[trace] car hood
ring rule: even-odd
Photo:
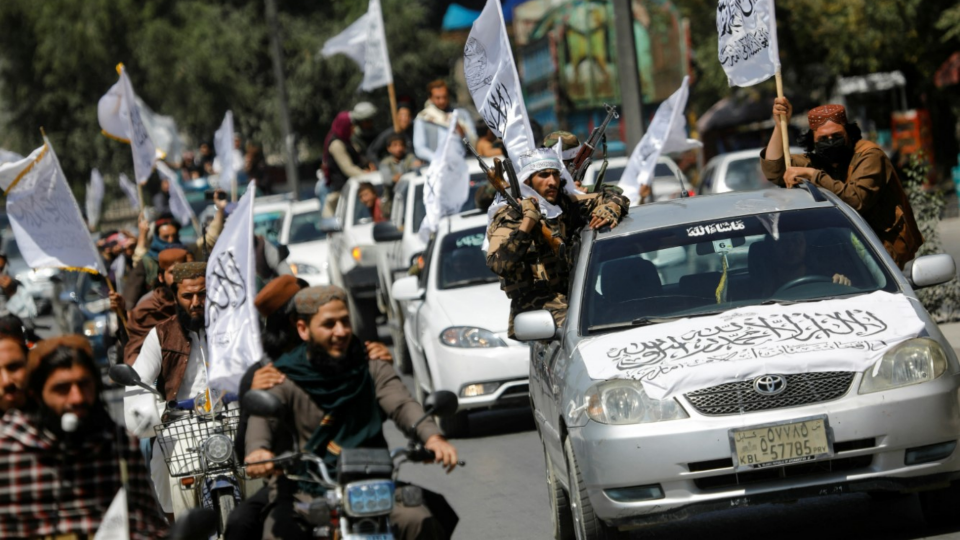
[[[321,262],[326,262],[329,249],[327,239],[288,245],[289,253],[287,260],[290,262],[308,262],[312,261]]]
[[[445,313],[452,325],[479,327],[495,333],[502,333],[507,331],[510,306],[510,302],[506,295],[500,289],[499,282],[452,289],[435,291],[436,302]]]

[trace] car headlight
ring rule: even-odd
[[[291,270],[294,275],[318,275],[321,273],[320,269],[315,266],[309,264],[303,263],[290,263]]]
[[[860,394],[872,393],[922,383],[936,379],[946,371],[947,364],[946,355],[938,342],[929,338],[916,338],[904,342],[885,353],[881,359],[865,372],[859,390]]]
[[[443,344],[451,347],[468,348],[478,348],[507,347],[506,343],[492,332],[481,328],[471,327],[463,327],[459,326],[445,329],[440,336],[440,340]]]
[[[658,422],[688,418],[688,415],[675,399],[655,400],[646,395],[641,382],[630,380],[611,380],[594,385],[586,392],[586,411],[589,418],[598,423],[616,425],[621,425]]]
[[[344,490],[345,511],[349,515],[358,517],[389,514],[392,509],[394,502],[394,483],[386,480],[369,480],[347,484]]]
[[[83,332],[86,337],[94,337],[103,335],[106,329],[107,321],[106,317],[98,317],[94,319],[83,322]]]
[[[233,441],[225,435],[221,434],[215,434],[204,440],[203,447],[204,455],[209,463],[223,463],[229,461],[233,453]]]

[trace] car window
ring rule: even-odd
[[[354,200],[354,205],[353,224],[356,225],[365,223],[369,223],[373,221],[372,215],[369,209],[360,201],[359,190],[358,190]],[[378,199],[382,198],[383,192],[383,185],[373,185]]]
[[[442,290],[462,287],[485,283],[492,283],[498,281],[498,277],[487,267],[485,254],[481,249],[485,233],[485,227],[479,227],[446,235],[441,242],[439,254],[437,288]]]
[[[291,220],[288,244],[296,244],[321,240],[326,237],[326,233],[320,230],[320,222],[322,218],[322,212],[318,210],[293,215]]]
[[[426,212],[423,199],[423,195],[425,184],[420,184],[416,187],[416,191],[414,199],[413,222],[413,232],[418,233]]]
[[[744,158],[744,159],[734,160],[728,163],[724,180],[727,188],[733,191],[747,191],[756,190],[774,187],[774,184],[768,181],[763,174],[758,158]]]
[[[699,190],[699,194],[709,193],[712,187],[713,183],[713,179],[716,169],[713,165],[707,168],[703,173]]]
[[[286,213],[285,209],[272,211],[260,212],[254,214],[254,235],[260,235],[274,243],[279,243],[279,238]]]
[[[480,189],[486,180],[485,174],[475,174],[470,176],[470,187],[467,199],[459,211],[463,212],[476,209],[476,191]],[[423,193],[425,184],[421,184],[416,187],[416,191],[414,205],[414,232],[418,232],[426,212],[423,200]]]
[[[897,285],[882,262],[861,234],[837,208],[822,208],[741,217],[665,228],[599,241],[593,246],[582,297],[581,330],[584,335],[632,324],[645,318],[681,317],[715,312],[772,301],[783,302],[807,301],[883,290],[895,293]],[[833,282],[837,273],[850,280],[851,286]]]

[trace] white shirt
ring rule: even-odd
[[[127,429],[142,439],[155,436],[153,427],[160,423],[163,403],[157,403],[157,397],[143,389],[136,387],[128,387],[124,395],[125,418]],[[206,361],[206,340],[204,335],[189,331],[190,351],[187,367],[176,397],[177,401],[193,398],[206,391],[208,387]],[[154,385],[161,372],[162,353],[157,331],[154,327],[147,336],[133,367],[145,384]]]

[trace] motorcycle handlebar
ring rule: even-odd
[[[188,410],[186,411],[194,410],[195,406],[195,398],[189,398],[191,399],[176,401],[171,401],[170,406],[171,409],[182,410]],[[227,404],[239,401],[239,396],[232,393],[228,393],[223,396],[222,403]]]

